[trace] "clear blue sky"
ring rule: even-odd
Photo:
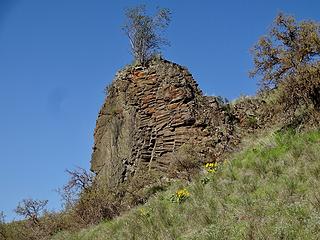
[[[64,184],[67,178],[64,170],[78,166],[89,168],[95,121],[100,107],[104,99],[104,88],[113,78],[116,71],[131,61],[128,42],[121,29],[124,19],[123,8],[145,3],[151,10],[158,6],[171,8],[173,15],[167,36],[172,46],[164,50],[164,55],[167,59],[188,67],[204,92],[210,95],[220,95],[232,99],[242,94],[254,94],[256,90],[256,82],[248,78],[247,74],[253,64],[249,50],[262,34],[266,33],[268,27],[278,12],[283,11],[293,15],[298,19],[313,19],[319,21],[320,1],[283,0],[247,1],[243,0],[223,1],[187,1],[169,0],[157,1],[55,0],[0,0],[0,162],[0,209],[6,213],[9,220],[15,217],[12,211],[20,200],[30,197],[49,200],[49,209],[60,209],[59,197],[54,190]]]

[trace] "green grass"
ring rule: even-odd
[[[85,239],[176,239],[305,239],[320,239],[320,131],[314,131],[306,133],[296,134],[291,132],[271,134],[263,139],[256,140],[240,153],[235,154],[227,161],[219,165],[216,173],[204,173],[200,175],[190,184],[179,182],[174,183],[167,191],[158,193],[145,205],[136,208],[124,215],[114,220],[103,223],[89,229],[85,229],[77,233],[62,232],[54,237],[55,240],[68,239],[72,240]],[[191,195],[179,203],[171,200],[176,191],[185,187]]]

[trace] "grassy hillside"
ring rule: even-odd
[[[235,154],[227,161],[217,166],[204,166],[204,173],[191,183],[174,182],[168,190],[156,194],[146,205],[135,208],[126,214],[116,219],[77,233],[62,232],[54,237],[53,240],[73,239],[199,239],[320,239],[320,131],[313,131],[297,134],[290,132],[270,134],[266,137],[257,139],[247,144],[248,147],[239,153]]]

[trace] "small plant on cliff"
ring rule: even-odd
[[[131,48],[131,52],[137,62],[143,64],[150,59],[153,54],[160,50],[161,45],[169,45],[168,41],[162,36],[163,31],[167,28],[170,22],[170,11],[165,8],[159,8],[155,16],[151,17],[146,14],[146,9],[145,5],[141,5],[133,8],[128,8],[125,13],[127,20],[126,24],[122,28],[125,33],[128,37],[130,42]]]

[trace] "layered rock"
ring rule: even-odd
[[[91,170],[97,174],[98,178],[105,180],[108,186],[116,186],[121,183],[128,181],[138,173],[142,174],[154,170],[164,175],[168,172],[172,159],[170,154],[177,152],[183,145],[188,144],[196,147],[199,154],[199,162],[214,162],[229,148],[237,143],[238,139],[233,135],[234,131],[229,112],[224,110],[220,102],[215,97],[205,97],[187,69],[173,63],[163,60],[156,60],[149,63],[148,67],[129,67],[118,72],[113,82],[108,89],[108,94],[99,114],[94,135],[94,144],[91,163]]]

